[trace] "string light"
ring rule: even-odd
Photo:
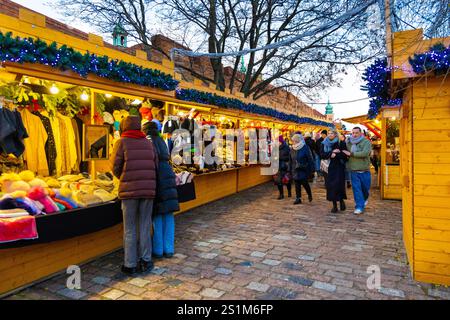
[[[177,88],[175,92],[177,98],[181,100],[212,105],[228,109],[240,110],[249,113],[267,116],[288,122],[292,122],[300,124],[309,124],[326,127],[335,127],[332,123],[327,122],[306,117],[302,117],[292,114],[288,114],[271,108],[265,107],[252,103],[245,103],[238,99],[234,98],[228,98],[212,93],[190,89],[183,89]]]
[[[81,95],[80,96],[81,100],[86,101],[90,100],[89,99],[89,95],[85,92],[87,91],[83,91]]]
[[[170,75],[157,70],[142,67],[138,65],[120,60],[111,60],[106,56],[98,56],[94,54],[87,53],[83,54],[65,45],[58,47],[56,42],[48,44],[40,39],[13,37],[11,32],[4,34],[0,31],[0,62],[37,63],[45,65],[49,65],[62,71],[72,70],[84,78],[90,73],[110,80],[129,83],[161,89],[170,91],[175,90],[179,82]]]
[[[59,92],[59,88],[55,85],[57,84],[53,83],[49,90],[51,94],[58,94]]]

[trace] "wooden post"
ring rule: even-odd
[[[96,109],[95,100],[95,93],[93,89],[90,89],[89,94],[90,94],[91,110],[90,109],[91,117],[91,124],[94,125],[95,125],[95,117],[94,119]],[[90,161],[91,173],[91,179],[94,180],[96,179],[96,174],[95,161],[93,160]]]

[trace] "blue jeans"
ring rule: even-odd
[[[315,154],[314,156],[315,160],[314,158],[315,162],[315,170],[318,174],[319,176],[320,172],[320,164],[321,160],[319,155]]]
[[[370,171],[362,172],[351,171],[351,180],[354,197],[355,205],[356,209],[365,210],[365,202],[369,196],[369,192],[371,184],[371,175]]]
[[[173,213],[167,213],[165,214],[159,214],[154,217],[153,222],[154,231],[153,236],[153,254],[158,256],[162,256],[164,254],[174,254],[174,241],[175,225],[175,221]]]
[[[345,180],[350,182],[351,181],[350,172],[350,171],[346,169],[345,172]]]

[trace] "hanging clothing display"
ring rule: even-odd
[[[77,164],[77,153],[75,141],[75,135],[71,120],[70,118],[59,113],[55,116],[60,120],[60,127],[65,133],[64,137],[67,138],[62,140],[63,150],[66,150],[66,157],[64,158],[63,169],[63,173],[70,173],[74,170],[78,171]]]
[[[162,134],[163,132],[163,134],[170,133],[170,134],[174,132],[176,130],[180,128],[178,122],[175,120],[169,118],[163,126]]]
[[[42,176],[49,176],[49,171],[45,147],[48,137],[48,135],[40,118],[34,115],[27,109],[23,109],[20,112],[24,126],[30,136],[24,140],[25,149],[24,154],[24,158],[28,169]]]
[[[78,171],[79,167],[80,169],[81,158],[82,160],[81,147],[81,142],[80,137],[81,137],[79,133],[78,126],[77,122],[75,118],[72,118],[71,121],[74,132],[75,140],[75,146],[76,148],[77,160],[75,165]]]
[[[18,157],[22,155],[25,149],[25,146],[22,140],[28,137],[27,129],[24,126],[22,118],[20,114],[17,110],[12,111],[7,108],[2,106],[0,109],[0,153],[4,153],[7,154],[11,153]]]
[[[39,112],[35,111],[36,112],[32,112],[32,114],[38,116],[41,120],[44,127],[47,133],[48,137],[45,147],[46,152],[49,171],[50,176],[51,175],[55,175],[56,173],[56,161],[57,153],[54,135],[53,136],[53,131],[51,126],[50,119]]]

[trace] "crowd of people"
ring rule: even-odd
[[[147,272],[153,269],[153,258],[171,258],[174,253],[174,237],[175,229],[174,212],[179,210],[178,196],[176,186],[176,177],[171,166],[168,147],[161,137],[161,125],[156,119],[142,124],[140,116],[129,116],[120,123],[121,138],[115,143],[111,157],[111,165],[113,173],[119,180],[119,198],[122,202],[124,233],[124,261],[121,271],[130,275],[141,272]],[[310,183],[314,178],[325,181],[327,200],[333,203],[331,212],[338,213],[338,204],[341,211],[346,210],[346,180],[353,189],[355,204],[355,214],[362,214],[367,204],[371,181],[370,165],[371,143],[363,134],[361,128],[355,126],[350,137],[346,138],[334,130],[329,132],[325,130],[314,136],[297,132],[290,137],[290,144],[279,136],[279,171],[274,177],[279,190],[279,199],[284,199],[284,187],[287,188],[288,197],[292,197],[292,184],[295,189],[295,205],[302,204],[302,188],[306,192],[309,202],[314,201]]]
[[[347,199],[346,188],[352,188],[355,202],[354,214],[362,214],[367,206],[371,181],[371,175],[370,171],[372,147],[370,140],[364,135],[361,127],[354,127],[350,136],[346,137],[335,130],[330,131],[324,130],[312,137],[310,133],[302,134],[298,131],[290,138],[291,144],[290,146],[281,135],[279,139],[279,169],[274,179],[279,191],[278,200],[284,199],[284,186],[286,186],[289,198],[291,195],[292,183],[295,187],[295,197],[294,206],[302,203],[301,189],[304,188],[308,196],[308,200],[310,203],[313,199],[310,183],[314,178],[325,183],[327,198],[332,204],[331,212],[335,213],[346,210],[345,200]]]

